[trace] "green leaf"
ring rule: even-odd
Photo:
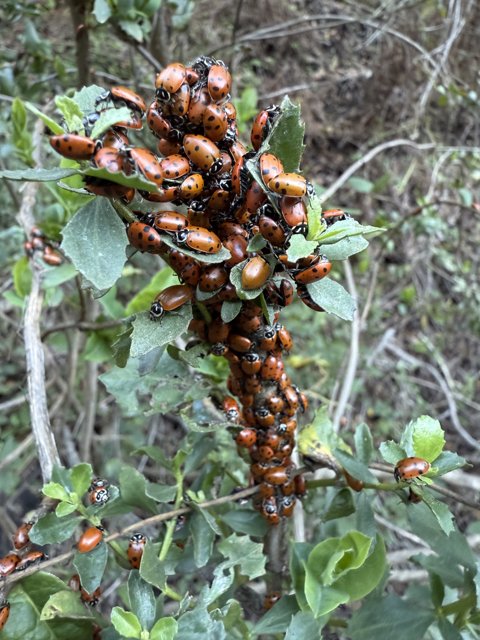
[[[68,263],[66,263],[57,267],[53,267],[45,272],[42,283],[45,289],[58,287],[59,285],[72,279],[77,275],[77,271],[73,265]]]
[[[129,572],[128,584],[128,591],[130,606],[133,611],[140,622],[143,629],[149,630],[152,626],[155,620],[156,614],[156,601],[152,586],[142,579],[138,571],[134,570]]]
[[[235,509],[221,515],[221,520],[236,532],[258,537],[264,537],[269,529],[269,526],[263,517],[258,513],[249,509]]]
[[[335,449],[334,454],[339,463],[344,467],[349,474],[355,478],[364,482],[376,483],[376,478],[368,469],[367,465],[363,463],[358,459],[339,449]]]
[[[435,621],[435,614],[433,610],[425,608],[426,602],[417,601],[416,603],[408,602],[395,595],[390,595],[380,599],[370,599],[363,605],[361,609],[353,613],[348,625],[348,637],[352,640],[384,640],[388,638],[395,638],[395,640],[411,640],[424,638],[428,627]]]
[[[30,102],[26,102],[25,105],[26,109],[41,119],[48,128],[53,134],[62,134],[64,131],[62,127],[54,120],[47,115],[43,113],[36,107]]]
[[[66,127],[68,131],[83,131],[83,115],[82,111],[75,100],[65,95],[55,97],[55,102],[56,106],[61,113],[65,122]]]
[[[355,507],[351,491],[346,488],[342,488],[335,493],[330,500],[321,519],[325,522],[348,516],[355,512]]]
[[[221,318],[223,322],[227,324],[233,321],[237,317],[240,312],[242,308],[242,303],[239,299],[239,301],[225,301],[222,303],[221,314]]]
[[[229,250],[222,246],[219,252],[212,254],[200,253],[187,248],[188,247],[182,245],[180,250],[184,254],[200,262],[207,263],[219,263],[228,261],[231,256]],[[168,234],[160,234],[163,242],[171,248],[179,250],[179,247]]]
[[[144,311],[148,311],[156,295],[165,288],[178,283],[178,278],[170,267],[166,266],[156,273],[147,285],[138,292],[129,302],[125,310],[125,315],[127,316]]]
[[[106,131],[113,126],[122,121],[127,121],[131,119],[131,111],[126,107],[121,107],[119,108],[109,108],[102,111],[91,132],[91,138],[97,139]]]
[[[307,285],[307,289],[313,301],[323,308],[327,312],[335,315],[345,320],[353,320],[356,305],[351,295],[345,290],[343,286],[329,278],[324,278],[321,280]]]
[[[257,577],[264,575],[266,558],[263,552],[263,545],[260,543],[252,542],[248,536],[238,536],[234,534],[224,539],[218,544],[218,549],[222,555],[228,559],[227,566],[239,566],[241,574],[246,576],[251,580]]]
[[[445,444],[444,432],[440,425],[439,421],[428,416],[424,415],[415,420],[412,425],[413,437],[413,452],[407,451],[408,455],[414,455],[422,458],[432,463],[441,453]]]
[[[23,256],[15,262],[12,272],[13,280],[15,291],[18,295],[18,296],[23,298],[29,295],[31,289],[32,275],[29,260],[26,256]]]
[[[151,630],[150,635],[150,640],[173,640],[176,636],[178,629],[178,624],[176,620],[172,617],[165,617],[157,621]]]
[[[45,484],[42,490],[45,496],[58,500],[70,501],[70,497],[69,493],[65,490],[63,486],[55,482],[52,482]]]
[[[304,257],[311,255],[314,251],[317,246],[317,242],[308,240],[302,235],[298,234],[294,234],[291,238],[289,242],[288,248],[286,253],[289,261],[294,262]]]
[[[214,570],[214,579],[210,586],[206,585],[201,590],[198,600],[198,607],[202,606],[207,607],[216,601],[224,593],[230,588],[234,580],[234,573],[233,568],[229,567],[225,568],[228,562],[223,562],[216,566]],[[224,572],[226,568],[227,573]]]
[[[374,237],[384,232],[385,229],[367,225],[362,225],[353,218],[337,222],[327,227],[323,224],[320,233],[314,237],[309,233],[308,238],[311,240],[317,240],[322,247],[328,244],[334,244],[347,237],[361,236],[365,238],[368,237]]]
[[[370,181],[360,177],[352,176],[346,183],[356,191],[360,193],[369,193],[373,190],[374,184]]]
[[[131,350],[131,357],[138,357],[143,355],[158,347],[166,345],[185,333],[192,318],[192,308],[190,304],[185,304],[177,310],[165,313],[163,317],[158,321],[152,321],[147,313],[138,314],[133,323],[133,328]]]
[[[77,211],[75,215],[64,228],[62,232],[63,238],[61,248],[72,261],[78,271],[98,289],[109,289],[121,275],[126,258],[125,251],[128,241],[123,222],[119,218],[110,202],[103,198],[96,198]]]
[[[116,606],[111,610],[111,621],[116,631],[124,638],[140,638],[141,636],[142,628],[140,623],[134,613],[125,611],[123,608]]]
[[[443,475],[451,471],[464,467],[467,463],[465,459],[457,454],[453,452],[449,451],[444,451],[435,459],[432,467],[437,475]]]
[[[209,613],[206,609],[197,607],[193,611],[189,611],[180,616],[178,620],[178,631],[175,640],[226,640],[227,636],[222,622],[217,620],[213,620]]]
[[[321,254],[326,256],[331,261],[345,260],[349,257],[362,251],[369,245],[368,241],[364,238],[360,236],[354,236],[341,239],[337,243],[329,245],[320,245],[318,250]]]
[[[295,596],[299,606],[304,611],[309,609],[304,590],[306,569],[307,561],[310,553],[313,549],[313,545],[309,543],[294,543],[291,545],[290,564],[289,568],[292,579],[292,585],[295,591]]]
[[[455,530],[454,523],[454,517],[446,504],[433,497],[430,493],[424,492],[422,495],[424,504],[429,508],[435,517],[439,525],[445,534],[448,535]]]
[[[77,504],[72,504],[65,502],[61,502],[57,504],[55,510],[55,514],[58,518],[62,518],[72,513],[77,510]]]
[[[301,160],[305,147],[303,143],[305,130],[305,126],[301,119],[300,110],[300,106],[291,102],[288,96],[285,96],[280,106],[281,110],[281,114],[275,121],[269,134],[259,150],[259,154],[266,152],[272,153],[282,161],[285,172],[298,172]]]
[[[119,483],[122,501],[136,508],[142,509],[151,514],[157,514],[157,509],[155,502],[146,495],[146,480],[144,476],[134,468],[127,465],[123,465],[119,475]]]
[[[76,620],[88,620],[92,621],[93,617],[91,610],[87,609],[80,599],[77,593],[68,590],[61,590],[56,593],[52,594],[41,611],[40,620],[53,620],[57,618],[72,618]]]
[[[374,452],[373,439],[369,427],[364,422],[363,424],[358,425],[355,431],[354,437],[356,456],[363,464],[368,465],[372,457]]]
[[[80,496],[86,493],[91,483],[91,479],[93,475],[93,471],[91,465],[88,463],[82,463],[73,467],[70,476],[73,490]]]
[[[325,224],[321,218],[322,206],[321,201],[316,194],[307,200],[307,213],[308,227],[307,240],[315,240],[325,229]]]
[[[64,169],[60,168],[48,169],[32,169],[7,170],[0,171],[0,178],[3,178],[11,180],[41,182],[57,181],[80,173],[75,169]]]
[[[379,450],[384,460],[389,463],[394,465],[400,460],[407,456],[405,449],[395,442],[391,440],[380,443]]]
[[[88,593],[92,593],[100,586],[105,569],[108,557],[108,548],[103,539],[93,550],[86,553],[80,553],[76,551],[74,556],[73,563],[80,577],[81,583]]]
[[[340,577],[334,584],[335,588],[339,589],[344,592],[348,593],[351,601],[359,600],[375,589],[388,569],[385,546],[383,538],[379,535],[377,535],[374,548],[363,564],[356,569]]]
[[[158,555],[153,544],[152,545],[149,541],[144,548],[140,570],[140,575],[145,581],[163,591],[166,583],[165,576],[165,565],[158,559]]]
[[[91,637],[92,631],[91,613],[82,605],[84,612],[81,618],[77,608],[71,611],[75,620],[69,621],[65,619],[59,623],[41,619],[41,613],[51,597],[54,597],[56,593],[65,593],[65,584],[57,577],[43,571],[39,571],[16,583],[8,594],[8,599],[11,605],[10,617],[1,635],[2,640],[63,640],[67,638],[71,640],[84,640]]]
[[[96,19],[101,25],[108,21],[112,14],[110,6],[108,0],[95,0],[94,5],[92,12]]]
[[[250,240],[247,246],[247,252],[259,252],[267,246],[267,241],[262,235],[258,233]]]
[[[205,566],[210,559],[213,549],[213,543],[215,539],[215,533],[199,512],[195,512],[191,519],[190,527],[194,548],[194,557],[195,565],[199,568]]]
[[[320,621],[315,619],[312,613],[308,612],[298,612],[293,617],[289,626],[288,626],[284,640],[304,640],[308,638],[308,640],[321,640],[321,630],[324,624]]]
[[[66,517],[59,519],[54,513],[50,513],[37,521],[29,532],[29,536],[32,542],[39,545],[52,544],[57,544],[66,540],[72,536],[75,530],[82,520],[79,516],[70,518]]]
[[[259,621],[253,628],[253,632],[256,637],[262,634],[272,634],[285,632],[292,620],[292,616],[295,616],[298,612],[298,605],[294,596],[283,596]],[[315,636],[311,637],[305,636],[303,640],[314,640]]]
[[[177,489],[175,485],[166,485],[155,483],[149,482],[146,491],[146,495],[151,498],[155,500],[156,502],[165,503],[172,501],[175,498]]]

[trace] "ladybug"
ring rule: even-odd
[[[215,64],[210,67],[210,69],[208,73],[207,86],[209,94],[214,101],[219,102],[226,99],[230,92],[232,79],[229,70],[222,64]]]
[[[114,126],[122,128],[129,128],[133,129],[138,130],[142,129],[143,125],[141,117],[137,115],[133,115],[130,119],[123,121],[117,121]]]
[[[211,195],[209,199],[207,204],[207,208],[214,211],[222,211],[228,208],[229,202],[230,202],[231,194],[229,190],[220,189],[216,189]]]
[[[291,281],[286,279],[282,279],[279,284],[272,282],[268,282],[265,289],[265,296],[268,302],[283,307],[290,305],[293,301],[295,289]]]
[[[342,210],[340,209],[331,209],[322,211],[321,217],[328,227],[336,222],[351,219],[351,216]]]
[[[155,81],[156,97],[158,100],[166,102],[170,100],[170,94],[179,90],[186,78],[186,67],[182,64],[177,62],[170,64],[157,74]]]
[[[254,428],[244,428],[237,434],[235,440],[238,446],[243,447],[249,448],[256,444],[257,438],[257,434]]]
[[[102,541],[104,532],[104,528],[100,526],[92,526],[87,528],[81,536],[77,543],[77,551],[80,553],[85,553],[89,552],[98,546],[98,544]]]
[[[181,85],[178,91],[171,95],[169,106],[169,110],[173,116],[182,117],[186,115],[188,111],[191,99],[191,92],[190,87],[187,82]]]
[[[161,167],[156,155],[148,149],[137,147],[132,147],[128,149],[127,154],[129,158],[135,166],[144,176],[147,180],[154,183],[160,187],[163,182],[163,177]]]
[[[263,407],[255,411],[255,417],[256,421],[261,427],[266,429],[274,425],[275,421],[275,417],[267,408]]]
[[[281,413],[285,405],[284,401],[280,396],[274,395],[267,398],[266,403],[268,408],[272,413],[277,414]]]
[[[282,359],[270,354],[265,359],[263,363],[262,367],[260,371],[260,377],[264,380],[278,380],[282,373],[284,368],[284,364]]]
[[[276,591],[266,594],[263,600],[263,609],[265,610],[269,610],[279,601],[281,597],[281,593]]]
[[[186,284],[181,285],[173,285],[164,289],[164,290],[157,295],[150,309],[150,320],[157,320],[162,317],[165,311],[172,311],[177,309],[190,301],[193,297],[194,289],[190,286]]]
[[[279,435],[277,434],[275,429],[269,429],[262,434],[261,443],[267,445],[273,449],[276,450],[280,444],[281,439]]]
[[[232,396],[226,396],[223,400],[222,407],[228,421],[235,422],[239,420],[241,413],[240,408],[237,401]]]
[[[194,85],[199,81],[200,77],[199,73],[192,67],[188,66],[190,67],[186,67],[185,72],[185,78],[186,82],[190,85]]]
[[[178,185],[172,185],[166,188],[159,188],[156,192],[152,193],[141,191],[139,191],[140,195],[145,199],[149,201],[156,202],[163,202],[161,203],[172,202],[178,198]]]
[[[183,284],[187,284],[193,287],[197,285],[199,281],[201,273],[201,268],[197,261],[191,259],[179,273],[179,277]]]
[[[325,310],[313,300],[308,290],[305,285],[299,285],[297,288],[297,293],[302,302],[307,306],[313,310],[318,312],[322,312]]]
[[[98,168],[103,168],[112,173],[117,173],[123,171],[123,157],[117,148],[103,147],[96,152],[92,160],[93,164]]]
[[[204,189],[205,184],[204,179],[202,175],[198,173],[193,173],[186,177],[181,184],[179,188],[179,197],[184,200],[190,200],[197,197],[201,195]]]
[[[297,497],[301,497],[305,495],[307,490],[306,487],[306,482],[303,475],[297,475],[294,479],[295,493]]]
[[[425,474],[430,470],[431,466],[429,462],[419,457],[408,457],[397,462],[394,471],[394,477],[397,482],[411,480]]]
[[[277,340],[277,331],[275,327],[270,325],[266,325],[256,333],[256,337],[258,346],[261,350],[269,351],[275,347]]]
[[[245,196],[245,206],[247,211],[251,214],[255,214],[265,201],[267,196],[259,184],[254,179],[246,191]]]
[[[246,353],[250,351],[253,345],[252,340],[246,336],[238,334],[230,334],[228,341],[229,346],[235,351],[242,353]]]
[[[255,375],[244,376],[244,381],[245,391],[251,394],[255,394],[260,392],[262,388],[262,383],[259,376]]]
[[[363,490],[364,484],[362,481],[352,476],[344,469],[343,470],[343,474],[345,478],[347,485],[353,490],[357,492],[359,492]]]
[[[162,210],[155,213],[153,225],[157,229],[161,231],[171,232],[174,233],[186,228],[188,224],[188,220],[186,216],[175,211]]]
[[[281,172],[269,180],[267,185],[270,190],[277,194],[291,196],[302,197],[308,193],[311,193],[311,188],[304,177],[294,173],[287,173]]]
[[[275,453],[273,449],[267,445],[261,445],[258,449],[258,460],[261,462],[267,462],[272,459],[275,455]]]
[[[219,106],[215,104],[210,104],[205,109],[203,113],[203,123],[204,135],[214,142],[219,142],[224,139],[228,129],[228,125],[227,116],[224,110]]]
[[[49,138],[50,144],[55,151],[66,158],[76,160],[88,160],[92,158],[100,144],[88,137],[76,134],[64,133],[65,134],[54,135]]]
[[[146,110],[146,106],[144,100],[137,94],[130,89],[124,86],[113,86],[110,90],[100,95],[96,100],[96,106],[105,101],[110,100],[115,103],[125,104],[129,108],[137,112],[141,117]]]
[[[274,246],[278,246],[279,247],[284,246],[286,239],[286,235],[283,229],[276,221],[269,217],[263,215],[259,217],[258,222],[259,231],[264,238]]]
[[[241,157],[247,154],[247,148],[238,140],[236,140],[229,148],[229,152],[233,160],[233,162],[235,162]]]
[[[214,265],[209,265],[204,268],[200,277],[198,285],[201,291],[214,291],[224,286],[228,280],[228,273],[224,267],[216,264]]]
[[[165,246],[161,239],[160,235],[155,228],[151,226],[138,221],[130,223],[127,229],[127,235],[130,243],[137,249],[144,252],[159,254],[163,251]]]
[[[423,499],[421,495],[417,493],[410,487],[409,486],[408,501],[408,502],[413,503],[418,503],[422,502]]]
[[[192,96],[187,114],[187,118],[192,125],[203,125],[203,118],[206,107],[211,104],[211,98],[209,94],[208,89],[205,87]]]
[[[276,490],[273,486],[263,482],[262,481],[259,485],[259,495],[262,499],[271,498],[275,495]]]
[[[22,571],[33,565],[38,563],[42,560],[47,558],[46,554],[39,550],[33,550],[26,553],[21,559],[15,567],[15,571]]]
[[[147,540],[146,536],[141,533],[135,533],[130,537],[127,552],[127,556],[130,564],[133,569],[139,569],[143,553]]]
[[[129,140],[127,135],[123,132],[116,129],[108,129],[104,134],[102,138],[102,147],[108,147],[120,150],[124,148],[129,145]]]
[[[106,488],[110,486],[110,484],[108,480],[101,478],[98,477],[93,479],[89,487],[88,492],[92,491],[97,488]]]
[[[246,354],[242,357],[240,366],[245,374],[250,375],[255,374],[259,372],[262,366],[262,360],[258,353],[251,352]]]
[[[201,170],[213,174],[218,173],[222,168],[222,162],[219,149],[214,142],[203,136],[198,135],[186,134],[183,140],[184,151],[190,161]]]
[[[146,118],[148,126],[155,136],[161,139],[168,139],[172,130],[172,124],[166,119],[158,108],[156,101],[152,102],[147,111]]]
[[[244,290],[253,290],[262,287],[268,279],[270,275],[270,266],[266,260],[260,256],[255,256],[247,261],[242,270],[241,279],[241,285]]]
[[[243,236],[230,236],[224,243],[225,248],[230,252],[231,256],[226,262],[224,266],[231,267],[242,262],[246,259],[248,242]]]
[[[288,517],[292,517],[296,500],[294,495],[289,496],[285,496],[280,499],[279,510],[281,516]]]
[[[187,175],[190,170],[190,164],[187,158],[179,154],[173,154],[162,159],[159,163],[160,169],[163,179],[168,180],[177,180]]]
[[[45,263],[51,266],[59,266],[63,261],[63,257],[58,251],[47,245],[43,249],[42,259]]]
[[[110,497],[108,489],[103,487],[95,488],[88,492],[88,499],[91,505],[103,505],[107,503]]]
[[[219,252],[222,247],[222,243],[215,233],[202,227],[190,225],[176,234],[176,241],[180,244],[185,244],[190,248],[200,253],[214,254]]]
[[[219,318],[217,318],[209,324],[207,332],[208,341],[213,344],[216,343],[226,343],[230,330],[230,325]]]
[[[277,157],[272,154],[268,153],[263,153],[260,157],[259,163],[261,176],[264,183],[267,186],[272,179],[276,178],[279,174],[283,173],[283,165],[281,161]]]
[[[157,145],[157,150],[162,156],[166,156],[179,153],[181,149],[181,144],[178,142],[165,139],[159,139]]]
[[[280,209],[285,223],[292,229],[294,233],[299,233],[306,234],[308,230],[308,222],[306,205],[302,198],[286,196],[283,196],[280,201]]]
[[[89,593],[83,588],[80,589],[80,596],[82,601],[89,606],[94,607],[98,604],[101,593],[101,588],[99,587],[91,594]]]
[[[15,570],[20,561],[20,556],[14,553],[10,553],[0,559],[0,578],[4,578]]]
[[[289,473],[287,467],[274,467],[267,470],[264,475],[264,481],[272,485],[283,485],[289,481]]]
[[[33,525],[33,522],[29,521],[30,522],[24,522],[18,527],[13,536],[13,545],[16,550],[22,549],[30,543],[29,532]]]
[[[248,189],[253,179],[245,164],[246,154],[237,160],[233,166],[231,176],[231,183],[234,191],[237,196],[243,196]]]
[[[280,518],[275,498],[272,498],[263,500],[261,508],[261,514],[270,524],[275,525],[279,524]]]
[[[132,188],[105,180],[98,179],[86,176],[84,185],[86,190],[98,196],[104,196],[108,198],[119,199],[128,204],[134,197],[136,191]]]
[[[293,345],[293,341],[290,332],[282,325],[277,326],[277,338],[278,342],[283,350],[288,351],[292,349]]]
[[[0,607],[0,630],[2,630],[5,626],[9,617],[10,611],[10,603],[8,602],[4,602]]]
[[[319,256],[312,265],[295,273],[293,277],[297,283],[305,285],[320,280],[328,275],[332,267],[332,263],[324,256]]]
[[[257,115],[253,123],[251,130],[251,136],[250,134],[251,143],[255,151],[258,151],[267,134],[268,134],[270,121],[269,114],[267,110],[261,110]]]

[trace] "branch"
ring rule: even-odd
[[[43,296],[41,285],[42,272],[41,267],[31,258],[32,280],[31,291],[27,299],[23,333],[26,357],[27,383],[33,436],[35,440],[44,484],[50,480],[54,464],[59,464],[60,460],[54,436],[51,427],[48,412],[45,379],[45,371],[44,354],[40,334],[40,324]],[[34,223],[33,210],[34,212],[38,183],[27,183],[23,196],[20,210],[17,217],[28,238]],[[42,140],[44,125],[39,119],[34,127],[33,138],[34,160],[37,167],[41,167],[41,158]]]
[[[89,0],[68,0],[74,30],[76,53],[76,63],[78,75],[77,82],[77,86],[79,89],[83,86],[89,84],[90,73],[89,64],[89,30],[87,24],[87,16],[89,12]]]

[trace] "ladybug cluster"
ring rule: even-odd
[[[13,572],[18,572],[22,571],[46,558],[46,555],[41,551],[37,549],[31,549],[31,544],[29,536],[29,532],[34,522],[23,522],[17,529],[12,538],[14,550],[0,559],[0,580],[4,579]],[[0,607],[0,631],[4,627],[8,619],[10,611],[10,603],[4,602]]]
[[[107,169],[110,173],[139,174],[158,187],[153,192],[139,191],[102,178],[85,178],[85,187],[89,192],[130,203],[135,219],[127,224],[128,240],[137,250],[160,255],[179,276],[181,284],[163,289],[151,304],[150,319],[156,320],[190,302],[195,314],[189,328],[210,345],[211,353],[227,358],[230,366],[229,395],[224,401],[224,409],[239,448],[249,452],[252,482],[261,487],[254,505],[272,525],[293,514],[296,497],[305,494],[303,477],[296,475],[291,456],[295,441],[296,413],[307,408],[307,397],[293,385],[284,369],[283,354],[292,349],[292,337],[279,320],[280,309],[292,303],[295,291],[304,304],[317,311],[324,310],[309,296],[308,285],[328,275],[332,266],[328,259],[317,252],[293,262],[286,253],[293,235],[308,233],[307,202],[313,188],[302,175],[285,171],[281,160],[270,152],[263,153],[261,147],[283,112],[275,105],[259,112],[251,129],[251,150],[239,141],[235,107],[230,100],[231,76],[224,62],[202,56],[186,66],[178,62],[168,65],[155,78],[155,97],[148,107],[141,96],[120,85],[97,97],[96,111],[83,120],[87,134],[106,108],[129,107],[132,118],[118,122],[97,139],[70,133],[50,137],[51,146],[64,157],[90,161],[94,167]],[[156,152],[130,144],[130,130],[139,131],[144,119],[156,142]],[[322,213],[325,226],[348,217],[342,210],[330,210]],[[237,302],[237,315],[225,322],[225,303]],[[145,201],[164,204],[145,212]],[[274,309],[267,322],[264,312],[265,304]],[[96,491],[95,500],[106,496]]]
[[[43,261],[51,266],[58,266],[63,263],[63,258],[58,249],[58,243],[48,240],[43,232],[37,227],[32,227],[30,233],[30,237],[24,244],[24,248],[27,256],[31,258],[38,254]]]

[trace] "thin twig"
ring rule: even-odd
[[[4,468],[18,459],[19,456],[33,444],[33,434],[29,434],[15,449],[4,457],[0,462],[0,471]]]
[[[32,272],[32,279],[31,290],[27,300],[24,322],[24,329],[23,334],[25,347],[28,391],[32,429],[38,453],[42,476],[44,484],[49,481],[52,473],[53,466],[60,463],[59,455],[50,423],[48,412],[45,382],[45,373],[44,354],[40,334],[40,325],[43,296],[41,285],[42,272],[40,267],[34,260],[30,260]],[[38,183],[32,182],[26,186],[23,196],[21,207],[17,217],[28,238],[34,223],[33,215],[38,187]],[[35,125],[32,141],[34,150],[33,154],[36,167],[41,167],[41,159],[42,139],[44,126],[42,121],[38,120]]]
[[[340,422],[350,398],[357,369],[359,354],[359,343],[361,330],[360,325],[360,317],[358,308],[354,311],[354,315],[351,326],[350,339],[350,350],[348,362],[335,412],[332,421],[332,428],[335,433],[339,431]],[[356,303],[358,303],[358,298],[352,269],[348,259],[344,263],[344,268],[349,292],[352,296]]]
[[[85,386],[84,391],[85,403],[85,417],[80,447],[81,458],[85,461],[90,461],[92,439],[96,416],[98,392],[98,362],[94,361],[87,361],[85,365]],[[85,321],[93,323],[98,309],[98,304],[90,295],[86,302],[86,310]]]

